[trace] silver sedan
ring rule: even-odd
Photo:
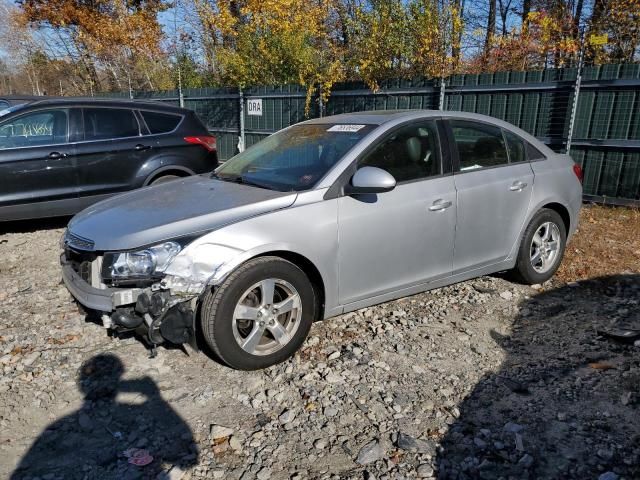
[[[152,347],[164,342],[194,344],[198,329],[221,360],[237,369],[258,369],[286,360],[302,345],[313,321],[494,272],[510,270],[524,283],[542,283],[552,276],[560,264],[567,240],[576,228],[582,195],[581,170],[568,156],[555,153],[527,133],[507,123],[489,117],[458,112],[416,111],[357,112],[307,121],[282,130],[227,161],[211,175],[188,178],[124,194],[93,206],[73,218],[63,239],[62,270],[66,286],[82,305],[100,313],[105,327],[118,331],[137,331]]]

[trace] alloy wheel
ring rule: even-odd
[[[234,337],[240,347],[249,354],[261,356],[272,354],[281,349],[291,341],[299,327],[302,314],[302,304],[300,296],[295,288],[289,282],[275,278],[268,278],[254,284],[242,294],[234,310],[232,326]]]
[[[532,239],[530,250],[530,261],[533,268],[537,273],[545,273],[551,269],[555,265],[560,249],[561,237],[559,228],[554,222],[545,222],[539,226]]]

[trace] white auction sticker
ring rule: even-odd
[[[348,125],[335,125],[331,127],[326,131],[330,132],[356,132],[365,127],[365,125],[358,125],[350,124]]]

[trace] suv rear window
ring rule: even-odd
[[[180,122],[182,117],[178,115],[144,111],[140,111],[141,114],[148,127],[151,134],[155,134],[171,132],[177,127]]]
[[[133,137],[139,135],[139,126],[132,110],[124,109],[100,108],[84,108],[84,122],[85,140],[94,140]]]

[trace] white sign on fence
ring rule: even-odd
[[[247,105],[248,115],[258,116],[262,116],[262,99],[247,99]]]

